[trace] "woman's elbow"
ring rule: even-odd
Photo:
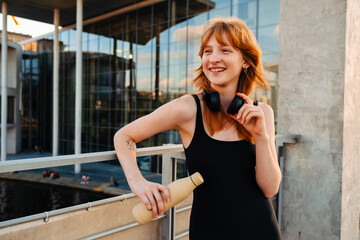
[[[120,141],[121,137],[123,134],[121,129],[120,129],[114,134],[113,138],[113,142],[115,146],[116,146],[119,141]]]
[[[269,189],[268,189],[264,191],[263,192],[266,198],[270,199],[271,198],[275,196],[279,191],[280,184],[281,178],[278,183],[279,184],[277,184]]]
[[[269,199],[275,196],[278,192],[279,191],[276,191],[272,192],[264,193],[265,197]]]

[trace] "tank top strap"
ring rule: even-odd
[[[202,132],[204,131],[204,127],[202,118],[202,114],[200,100],[198,96],[196,95],[192,95],[195,100],[197,107],[196,124],[195,132],[198,131]]]

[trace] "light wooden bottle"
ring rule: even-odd
[[[167,203],[164,199],[164,211],[168,210],[187,198],[195,188],[204,182],[204,181],[200,173],[197,172],[188,177],[177,180],[171,183],[167,186],[170,193],[171,200]],[[136,220],[140,224],[144,224],[149,222],[154,219],[152,211],[147,210],[143,202],[141,202],[133,208],[133,215]]]

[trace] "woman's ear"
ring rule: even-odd
[[[248,63],[244,61],[243,66],[242,65],[243,69],[246,69],[251,65],[249,64]]]

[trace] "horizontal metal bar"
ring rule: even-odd
[[[192,207],[192,205],[189,205],[178,209],[177,207],[175,213],[178,214],[176,213],[180,213],[184,211],[190,210]]]
[[[119,201],[123,201],[137,196],[133,193],[129,193],[131,194],[126,194],[119,196],[109,198],[92,202],[77,205],[69,207],[56,210],[50,211],[19,218],[14,219],[6,221],[0,222],[0,228],[2,228],[18,224],[24,223],[41,219],[44,219],[49,218],[54,216],[71,212],[80,210],[89,209],[93,207],[110,203]],[[191,209],[191,205],[189,205],[182,208],[177,209],[175,213],[178,213]],[[153,220],[158,220],[163,218],[167,216],[164,214]]]
[[[47,168],[52,167],[86,163],[97,162],[112,160],[117,159],[115,151],[105,151],[101,152],[78,154],[67,155],[51,157],[35,158],[5,161],[6,162],[0,162],[0,173],[10,172],[15,171],[19,171],[43,168]],[[179,144],[173,145],[170,144],[168,145],[152,147],[142,148],[137,149],[137,157],[156,155],[168,153],[180,153],[179,158],[182,158],[184,150],[183,145]],[[284,143],[295,143],[300,136],[295,134],[281,134],[276,136],[276,140],[281,146],[283,142]]]
[[[6,221],[0,222],[0,228],[2,228],[14,225],[28,222],[36,220],[49,218],[54,216],[71,212],[79,210],[89,209],[93,207],[110,203],[120,201],[124,201],[131,198],[135,197],[135,193],[129,193],[131,194],[126,194],[119,196],[109,198],[92,202],[77,205],[69,207],[51,211],[33,215],[28,216],[14,219]]]
[[[108,230],[92,235],[79,239],[82,240],[91,240],[100,238],[105,237],[109,235],[123,231],[140,225],[140,224],[136,222],[132,222],[132,223],[127,224],[119,227]],[[152,220],[153,221],[157,221],[166,217],[168,216],[165,214],[163,214],[158,217]]]
[[[92,235],[88,236],[84,238],[81,238],[81,240],[91,240],[100,238],[126,230],[140,225],[136,222],[133,222],[122,226],[105,231]],[[191,205],[189,205],[184,207],[183,207],[176,210],[176,213],[178,213],[191,209]],[[165,213],[154,219],[151,221],[157,221],[166,217],[167,217],[167,213]],[[180,234],[185,234],[184,236],[186,236],[186,232]]]
[[[185,232],[179,234],[175,236],[175,240],[178,239],[179,239],[188,235],[189,235],[189,231],[185,231]]]
[[[15,160],[9,160],[4,162],[0,162],[0,173],[10,172],[15,171],[19,171],[43,168],[47,168],[52,167],[70,165],[105,161],[117,159],[115,151],[104,151],[106,152],[101,152],[67,155],[51,157],[34,158]],[[142,148],[137,149],[137,157],[156,155],[167,153],[183,152],[185,150],[181,144],[175,145],[168,145],[152,147]]]
[[[91,235],[84,238],[79,239],[81,240],[90,240],[97,239],[108,236],[109,235],[119,232],[135,227],[139,225],[140,224],[136,222],[132,222],[132,223],[115,228],[102,232],[101,232],[97,234]]]

